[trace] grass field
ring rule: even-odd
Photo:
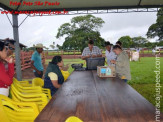
[[[155,105],[155,72],[154,74],[155,68],[155,58],[153,57],[144,57],[146,58],[141,58],[141,61],[139,62],[130,62],[130,66],[131,70],[132,80],[127,83],[129,84],[143,96],[150,102],[154,105]],[[64,65],[68,65],[70,66],[68,70],[70,73],[73,72],[73,68],[72,70],[71,65],[73,63],[84,63],[84,61],[80,59],[64,59]],[[161,86],[163,86],[163,75],[160,76]],[[161,99],[161,110],[163,113],[163,99]],[[160,58],[160,61],[162,65],[163,63],[163,58]],[[163,88],[161,88],[161,94],[163,97]],[[161,74],[163,74],[163,69],[161,66],[160,71],[161,69]],[[46,63],[50,62],[49,61],[48,59]]]

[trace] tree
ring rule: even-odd
[[[96,46],[102,47],[102,44],[103,46],[105,40],[101,37],[99,30],[104,22],[101,18],[93,16],[94,15],[87,15],[83,16],[79,16],[72,18],[70,23],[65,23],[59,27],[58,32],[56,38],[59,38],[65,36],[65,41],[62,46],[63,50],[77,50],[75,49],[82,51],[87,45],[88,40],[90,39],[94,40]]]
[[[50,45],[50,46],[54,51],[55,47],[54,45]]]
[[[119,40],[123,45],[124,48],[130,48],[133,43],[132,38],[129,36],[124,36],[120,38],[119,38],[118,42]]]
[[[140,37],[136,37],[132,38],[133,43],[133,47],[144,47],[146,43],[147,44],[149,42],[146,38],[139,36]]]
[[[147,34],[146,34],[148,38],[153,38],[158,37],[159,39],[158,38],[159,41],[163,40],[163,8],[160,8],[157,14],[157,18],[156,23],[151,25],[148,30]]]

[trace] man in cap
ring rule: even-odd
[[[43,44],[38,44],[35,46],[36,50],[33,54],[31,58],[31,66],[34,70],[34,74],[36,78],[37,77],[42,78],[43,76],[43,71],[44,69],[42,63],[41,53],[43,52],[43,48],[44,48]]]
[[[110,65],[116,65],[114,64],[113,64],[109,61],[114,60],[116,60],[117,55],[113,52],[112,48],[112,44],[108,41],[106,42],[105,43],[106,52],[105,50],[105,56],[107,59],[107,64]]]

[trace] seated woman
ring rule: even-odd
[[[55,56],[54,58],[53,56],[52,62],[50,62],[46,70],[44,81],[44,88],[48,88],[52,91],[51,92],[52,97],[58,89],[59,88],[60,88],[64,81],[64,78],[61,72],[60,67],[64,66],[63,65],[63,62],[61,56]]]
[[[7,51],[5,47],[5,44],[2,42],[0,42],[0,94],[7,96],[9,95],[9,87],[12,83],[13,82],[14,70],[14,63],[13,58],[8,57],[7,55]]]

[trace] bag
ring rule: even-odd
[[[74,68],[75,71],[82,71],[86,70],[83,66],[83,64],[81,63],[79,64],[72,64],[71,67]]]

